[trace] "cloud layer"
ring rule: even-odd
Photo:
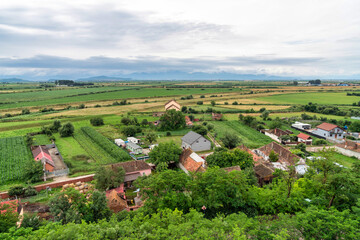
[[[14,76],[34,79],[60,76],[70,78],[78,76],[125,74],[140,72],[161,72],[178,71],[190,73],[195,72],[221,72],[263,74],[286,76],[350,77],[360,75],[360,43],[359,39],[360,33],[360,4],[355,0],[302,1],[288,0],[200,1],[191,1],[187,0],[170,2],[162,0],[147,1],[143,0],[105,1],[52,1],[38,0],[30,2],[23,0],[0,2],[0,76]]]

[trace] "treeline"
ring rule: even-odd
[[[302,105],[296,110],[300,111],[304,111],[318,113],[329,115],[344,116],[360,116],[360,111],[357,109],[338,109],[340,108],[336,106],[324,105],[319,105],[315,103],[310,102],[306,105]]]
[[[108,139],[94,129],[90,127],[83,127],[82,126],[81,131],[89,137],[94,142],[102,148],[108,153],[115,159],[119,162],[121,162],[126,161],[131,159],[129,155],[124,151],[114,144]]]
[[[56,80],[55,83],[57,85],[75,86],[81,86],[94,85],[94,83],[80,82],[76,82],[72,80]]]
[[[345,95],[350,96],[360,96],[360,93],[348,93]]]
[[[256,218],[249,218],[244,213],[233,214],[225,217],[219,216],[213,219],[204,218],[204,214],[192,210],[186,214],[178,210],[173,210],[166,209],[150,215],[145,215],[139,210],[135,212],[122,212],[112,217],[110,221],[102,220],[97,223],[88,223],[84,222],[80,224],[71,223],[64,225],[56,223],[49,223],[38,230],[32,232],[30,228],[11,229],[9,233],[0,234],[0,238],[5,240],[16,239],[90,239],[94,240],[117,239],[213,239],[222,239],[226,240],[239,239],[250,239],[269,240],[276,239],[280,240],[291,239],[360,239],[359,226],[359,218],[347,211],[342,212],[335,210],[328,211],[323,209],[310,208],[307,212],[301,213],[294,215],[281,215],[277,217],[268,216],[264,216]]]

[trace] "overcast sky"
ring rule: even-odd
[[[99,75],[113,76],[138,72],[161,72],[165,71],[200,72],[227,72],[243,74],[264,74],[280,76],[289,76],[331,78],[360,77],[360,1],[356,0],[153,0],[119,0],[115,1],[69,0],[47,0],[41,1],[31,0],[2,0],[0,4],[0,76],[18,76],[26,78],[66,76],[81,77]]]

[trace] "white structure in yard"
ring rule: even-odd
[[[312,133],[320,137],[322,137],[328,139],[342,140],[344,137],[344,135],[345,131],[341,128],[336,125],[328,123],[323,123],[317,126],[317,127]]]
[[[309,124],[299,122],[296,122],[290,126],[293,126],[291,127],[302,130],[307,130],[311,129],[311,125]]]
[[[139,144],[140,142],[140,140],[134,137],[129,137],[127,138],[128,142],[130,142],[135,144]]]
[[[115,141],[114,141],[116,145],[121,146],[119,147],[124,147],[126,145],[124,140],[120,139],[115,139]]]

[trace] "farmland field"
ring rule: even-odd
[[[346,96],[345,92],[319,92],[315,93],[299,93],[287,94],[283,94],[268,96],[257,98],[259,100],[266,101],[270,103],[283,104],[306,104],[310,102],[321,104],[351,105],[352,103],[360,101],[360,97],[356,96]]]
[[[18,180],[23,179],[25,166],[31,161],[33,161],[30,151],[26,145],[23,137],[13,137],[9,138],[1,138],[0,141],[0,185],[14,180]]]
[[[273,141],[272,139],[249,127],[245,125],[238,121],[214,121],[216,122],[211,122],[214,124],[215,128],[215,132],[217,133],[217,137],[215,138],[219,139],[224,136],[225,132],[229,132],[237,134],[241,139],[243,144],[244,144],[248,147],[253,148],[257,148]]]
[[[13,108],[25,107],[34,106],[45,106],[59,104],[64,104],[80,102],[92,101],[111,100],[115,100],[133,98],[161,97],[168,96],[185,96],[193,94],[220,93],[218,92],[230,92],[230,89],[218,88],[220,89],[214,88],[207,89],[191,88],[170,89],[158,88],[135,88],[137,89],[126,90],[112,91],[96,93],[95,90],[92,94],[91,92],[85,95],[74,96],[76,92],[72,93],[72,95],[60,97],[56,95],[61,93],[63,91],[70,91],[66,90],[51,91],[45,102],[41,97],[37,97],[42,94],[37,93],[35,96],[34,93],[22,93],[2,94],[4,95],[8,95],[7,98],[11,98],[16,99],[16,94],[33,94],[34,96],[23,101],[15,102],[11,100],[0,105],[0,109]],[[51,97],[52,92],[55,92],[54,97]],[[25,99],[25,97],[21,96],[20,99]],[[240,91],[235,89],[232,91]],[[101,88],[98,89],[100,92]]]

